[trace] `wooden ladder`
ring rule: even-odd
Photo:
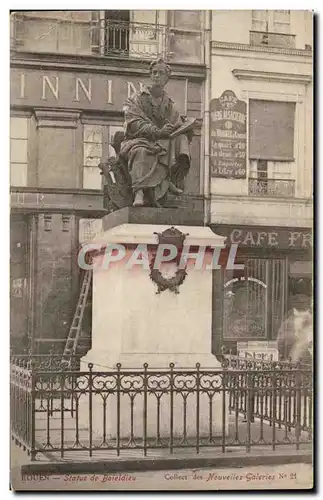
[[[62,360],[62,364],[67,364],[70,366],[72,358],[76,353],[79,342],[84,311],[86,306],[92,278],[92,271],[86,269],[84,276],[80,294],[75,312],[64,349]]]

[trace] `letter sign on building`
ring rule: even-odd
[[[212,100],[210,107],[210,150],[211,176],[232,179],[246,179],[246,103],[237,99],[233,91],[227,89],[220,97]]]

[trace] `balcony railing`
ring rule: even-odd
[[[261,179],[253,178],[249,180],[249,194],[255,196],[285,197],[295,197],[295,181],[288,179]]]
[[[272,32],[250,31],[250,45],[257,46],[267,46],[274,47],[291,48],[295,48],[295,35],[287,34]]]
[[[67,17],[68,12],[49,12],[45,15],[38,12],[20,13],[14,14],[12,18],[11,35],[11,47],[18,51],[86,55],[116,56],[120,58],[129,58],[152,59],[160,57],[171,61],[201,63],[202,34],[198,31],[184,34],[173,29],[166,25],[156,23],[152,24],[140,22],[124,21],[100,18],[98,12],[80,11],[79,16]]]

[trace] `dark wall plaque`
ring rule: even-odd
[[[246,179],[246,146],[247,142],[246,127],[246,103],[237,99],[233,91],[227,89],[220,97],[212,100],[210,107],[210,134],[211,176],[232,179]]]

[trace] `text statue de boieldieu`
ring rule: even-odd
[[[151,85],[134,94],[125,101],[123,110],[125,115],[124,132],[117,132],[113,138],[112,145],[116,152],[116,156],[103,159],[99,166],[105,179],[105,206],[110,210],[115,210],[127,206],[163,206],[168,194],[179,195],[184,192],[184,181],[190,167],[191,160],[189,148],[192,130],[195,120],[181,117],[174,103],[164,90],[171,73],[171,69],[161,58],[150,64]]]

